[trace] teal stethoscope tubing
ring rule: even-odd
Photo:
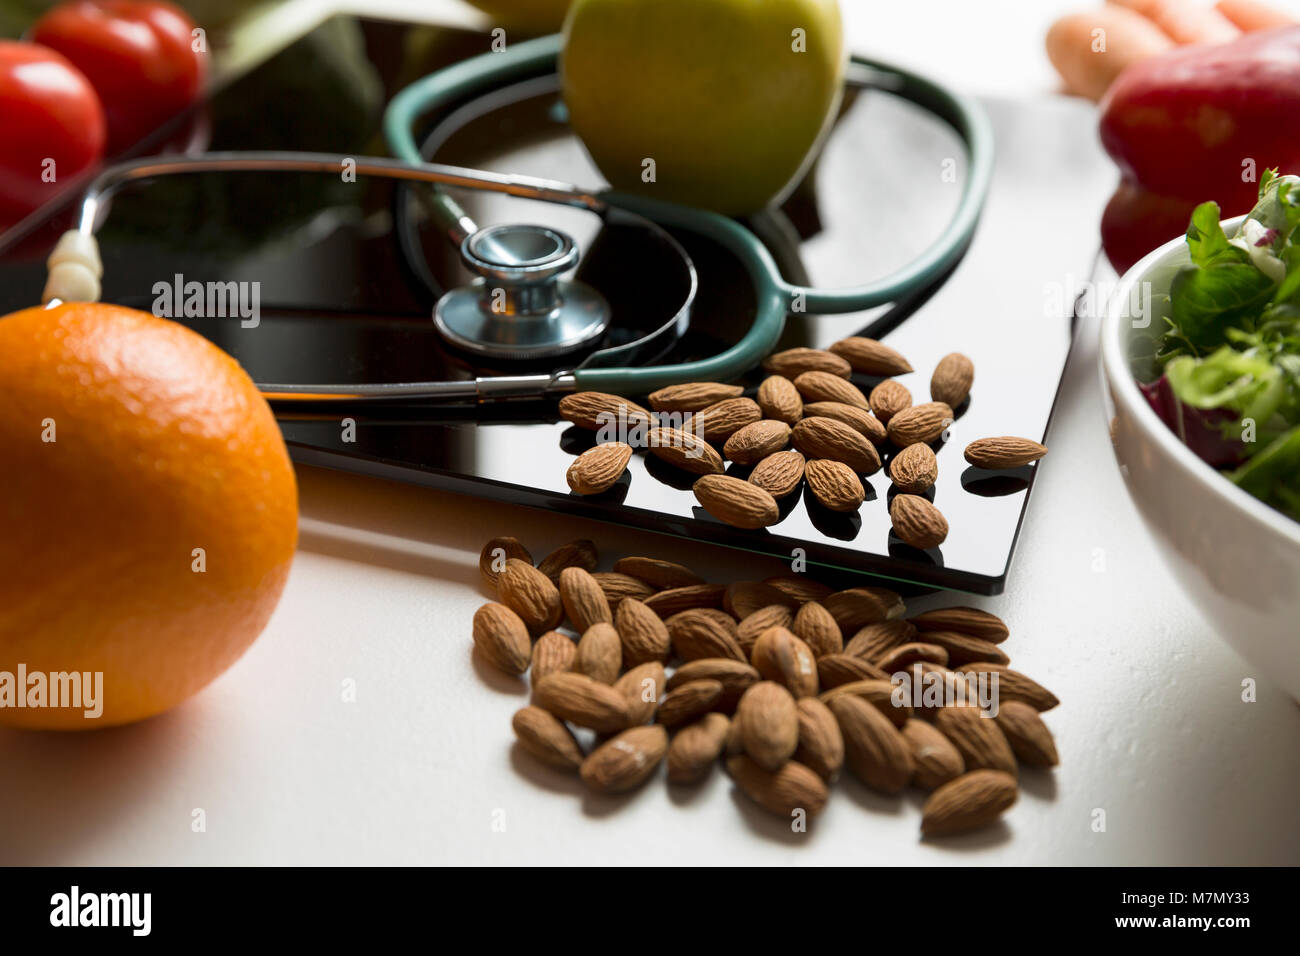
[[[854,55],[850,62],[888,80],[886,90],[946,121],[966,145],[968,169],[957,210],[941,236],[915,260],[890,275],[864,285],[837,289],[819,289],[790,284],[782,278],[773,258],[755,235],[736,221],[715,213],[614,191],[600,194],[601,201],[643,216],[663,226],[686,229],[718,242],[737,257],[751,277],[757,300],[757,315],[747,334],[728,350],[707,359],[667,366],[574,369],[577,388],[638,395],[676,383],[699,380],[730,381],[757,365],[777,344],[788,309],[798,296],[807,312],[822,314],[857,312],[903,298],[940,280],[966,250],[976,226],[992,175],[994,157],[993,134],[986,115],[974,101],[909,71]],[[483,54],[428,75],[399,92],[391,101],[384,116],[384,131],[391,151],[399,159],[417,165],[425,162],[414,136],[415,123],[426,113],[556,68],[562,37],[553,35],[517,44],[502,52]],[[433,198],[434,212],[453,238],[459,238],[466,216],[449,196],[439,191]]]

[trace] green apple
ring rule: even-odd
[[[821,138],[830,125],[841,97],[845,58],[838,0],[574,0],[565,24],[561,66],[563,90],[572,125],[602,173],[615,188],[738,215],[754,212],[784,197],[812,162]]]
[[[537,34],[558,32],[561,28],[570,0],[469,0],[472,4],[487,13],[503,26]]]

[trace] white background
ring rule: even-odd
[[[918,840],[920,796],[886,800],[845,779],[810,833],[797,836],[751,807],[720,772],[693,792],[671,792],[661,777],[628,799],[589,798],[573,780],[539,768],[511,746],[510,714],[525,702],[525,687],[478,667],[470,653],[469,620],[485,597],[477,583],[477,549],[492,534],[515,534],[539,556],[568,539],[591,536],[611,555],[646,553],[680,560],[723,580],[774,574],[774,567],[721,549],[403,486],[301,469],[302,539],[289,587],[271,625],[247,655],[203,694],[174,712],[137,726],[77,736],[0,732],[0,863],[83,864],[240,863],[890,863],[1300,863],[1300,707],[1228,650],[1198,617],[1163,568],[1121,484],[1109,450],[1099,395],[1094,329],[1086,328],[1073,357],[1006,594],[978,602],[1009,620],[1014,664],[1053,689],[1064,703],[1046,716],[1063,759],[1056,773],[1025,775],[1021,800],[1002,825],[936,846]],[[917,66],[975,92],[1046,96],[1054,82],[1040,45],[1059,0],[882,3],[845,0],[853,49]],[[1241,679],[1259,678],[1259,702],[1240,702]],[[421,3],[422,12],[458,15],[460,4]],[[207,832],[190,830],[195,807],[206,811]],[[345,679],[356,681],[357,702],[340,701]],[[1097,808],[1106,811],[1106,832],[1090,828]]]

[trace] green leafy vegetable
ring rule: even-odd
[[[1245,461],[1226,475],[1240,487],[1300,521],[1300,242],[1300,177],[1267,170],[1260,183],[1259,202],[1232,237],[1222,229],[1218,204],[1202,203],[1193,213],[1186,237],[1190,260],[1171,280],[1166,328],[1158,343],[1155,360],[1176,401],[1208,425],[1210,435],[1221,430],[1231,455],[1221,460]]]

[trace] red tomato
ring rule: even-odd
[[[33,26],[31,39],[61,52],[85,74],[101,98],[108,124],[108,151],[112,154],[126,149],[192,103],[200,93],[204,77],[206,53],[194,51],[194,24],[182,10],[168,3],[149,0],[71,0],[52,9]]]
[[[88,79],[59,53],[33,44],[0,40],[0,167],[0,230],[20,219],[51,198],[81,172],[99,161],[103,154],[106,132],[102,108]]]

